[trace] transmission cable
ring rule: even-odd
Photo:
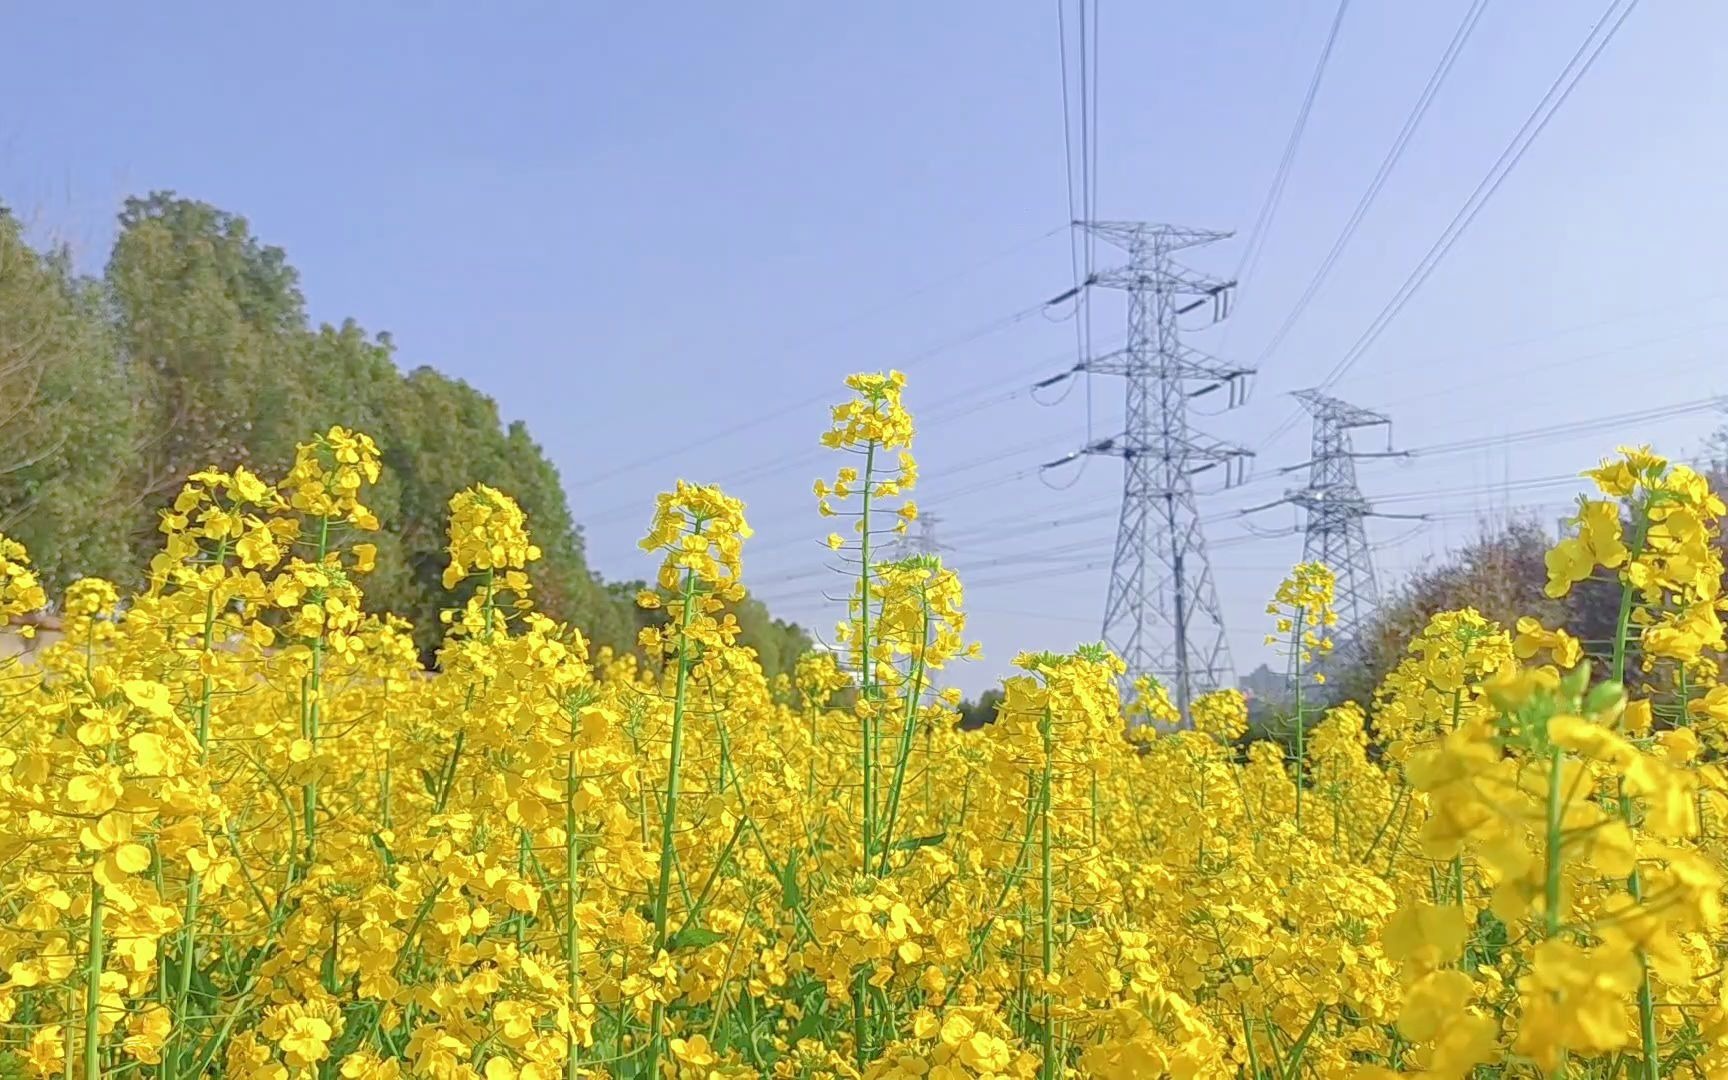
[[[1250,233],[1248,242],[1234,274],[1237,283],[1241,284],[1250,278],[1256,268],[1280,205],[1315,102],[1349,6],[1349,0],[1340,0],[1326,39],[1272,180]]]
[[[1263,366],[1290,332],[1333,269],[1387,182],[1471,36],[1491,0],[1472,0],[1471,5],[1383,159],[1368,186],[1359,198],[1346,223],[1317,268],[1292,309],[1264,347],[1251,367]]]
[[[590,486],[652,465],[777,420],[791,412],[831,401],[834,392],[826,391],[719,430],[689,442],[574,480],[571,487]],[[813,340],[855,324],[872,315],[904,303],[952,281],[966,277],[984,267],[1025,250],[1057,234],[1063,228],[1059,225],[1030,240],[982,259],[944,277],[928,282],[893,300],[870,309],[853,318],[784,342],[782,347],[789,347],[802,340]],[[913,355],[910,360],[920,360],[968,343],[1018,323],[1050,306],[1047,302],[991,320],[963,337]]]
[[[1505,181],[1637,7],[1638,0],[1610,0],[1607,9],[1488,171],[1402,285],[1359,338],[1339,359],[1316,389],[1327,390],[1349,372],[1420,289]],[[1264,450],[1299,420],[1304,411],[1298,406],[1264,438],[1259,447]],[[1626,5],[1614,16],[1623,1]]]

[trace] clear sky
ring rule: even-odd
[[[832,467],[815,449],[825,412],[814,403],[853,370],[903,367],[924,426],[925,504],[962,572],[986,660],[952,677],[970,692],[989,684],[1021,648],[1063,648],[1097,635],[1121,469],[1113,460],[1039,477],[1035,466],[1076,446],[1088,431],[1084,389],[1043,406],[1025,388],[1075,360],[1073,324],[1040,315],[1008,320],[1071,284],[1055,5],[997,1],[789,3],[9,5],[0,94],[0,196],[100,267],[122,196],[166,187],[244,215],[299,268],[314,317],[392,332],[405,365],[429,364],[475,383],[531,427],[560,468],[596,568],[614,578],[643,572],[634,547],[657,491],[679,476],[721,483],[745,498],[758,533],[745,567],[775,611],[825,630],[834,621],[809,482]],[[1706,0],[1647,0],[1460,242],[1334,393],[1393,413],[1400,445],[1434,446],[1697,400],[1724,389],[1728,286],[1719,267],[1728,212],[1728,7]],[[1482,177],[1601,13],[1597,0],[1495,0],[1337,270],[1263,369],[1248,407],[1195,423],[1262,449],[1253,484],[1202,498],[1239,672],[1262,660],[1263,602],[1300,550],[1300,537],[1259,537],[1235,512],[1280,494],[1275,467],[1305,457],[1306,423],[1260,446],[1291,408],[1286,392],[1317,382],[1367,327]],[[1099,60],[1098,215],[1241,230],[1195,262],[1225,274],[1238,263],[1336,8],[1290,0],[1175,5],[1102,0]],[[1231,321],[1191,342],[1239,361],[1258,358],[1356,204],[1468,5],[1357,0],[1348,12],[1281,205]],[[1479,516],[1532,504],[1557,517],[1573,488],[1562,479],[1629,438],[1690,455],[1719,418],[1697,414],[1362,467],[1363,488],[1389,511],[1436,513],[1431,523],[1371,523],[1382,578],[1390,582],[1474,534]],[[1120,423],[1121,385],[1103,378],[1092,387],[1094,433]],[[1121,298],[1103,293],[1094,311],[1100,347],[1121,336]],[[1262,532],[1295,523],[1287,508],[1254,519]]]

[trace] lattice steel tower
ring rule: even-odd
[[[1231,407],[1242,402],[1250,369],[1230,366],[1181,343],[1178,317],[1210,304],[1213,324],[1227,315],[1229,292],[1236,283],[1208,276],[1176,263],[1173,253],[1228,238],[1231,233],[1143,223],[1083,222],[1078,226],[1129,253],[1125,267],[1097,272],[1089,283],[1125,290],[1129,297],[1126,346],[1114,353],[1082,359],[1076,370],[1124,377],[1126,385],[1126,422],[1122,434],[1093,442],[1079,452],[1123,458],[1124,489],[1103,625],[1103,639],[1126,662],[1129,677],[1151,672],[1163,683],[1186,721],[1194,695],[1234,682],[1223,618],[1196,508],[1195,476],[1221,469],[1227,484],[1241,475],[1249,451],[1210,438],[1189,425],[1188,400],[1225,388]]]
[[[1267,506],[1289,503],[1305,511],[1303,561],[1324,563],[1335,574],[1335,609],[1338,619],[1332,635],[1336,647],[1322,666],[1336,665],[1360,646],[1361,636],[1379,603],[1378,587],[1365,527],[1367,517],[1422,519],[1422,515],[1383,514],[1375,512],[1358,487],[1355,463],[1360,458],[1402,457],[1406,454],[1391,449],[1391,420],[1385,414],[1359,407],[1310,389],[1292,394],[1313,418],[1311,459],[1281,471],[1308,471],[1307,486],[1286,493],[1284,498]],[[1383,452],[1358,452],[1352,447],[1352,430],[1385,425],[1389,447]]]
[[[895,548],[898,558],[904,559],[917,555],[938,555],[950,549],[937,540],[936,529],[942,519],[930,513],[922,512],[918,515],[916,533],[909,531],[898,538]]]

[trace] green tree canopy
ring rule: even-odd
[[[385,477],[367,501],[382,522],[377,570],[367,585],[371,604],[413,620],[422,654],[430,659],[441,633],[439,611],[455,602],[441,587],[449,499],[462,488],[483,482],[515,496],[544,555],[532,569],[539,608],[582,629],[593,644],[632,649],[645,616],[634,605],[635,586],[609,585],[592,573],[557,470],[523,423],[504,421],[495,402],[478,389],[422,365],[404,373],[387,334],[369,335],[357,322],[311,326],[297,273],[282,250],[259,241],[244,218],[167,191],[125,201],[109,262],[101,280],[79,279],[64,253],[34,251],[16,220],[0,210],[0,528],[28,545],[52,591],[82,575],[101,575],[131,585],[158,545],[158,509],[170,502],[187,475],[203,468],[243,465],[277,476],[291,463],[297,443],[336,424],[371,433],[384,456]],[[810,639],[749,599],[736,607],[743,641],[755,648],[770,676],[789,670]]]
[[[84,575],[116,576],[129,565],[130,549],[124,522],[133,496],[124,489],[123,466],[136,439],[130,382],[105,311],[101,288],[73,276],[65,250],[38,253],[25,242],[21,222],[0,207],[0,530],[28,545],[47,580],[60,583]]]

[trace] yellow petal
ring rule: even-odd
[[[143,845],[135,842],[120,845],[114,852],[115,863],[124,874],[139,874],[150,866],[152,859],[149,849]]]

